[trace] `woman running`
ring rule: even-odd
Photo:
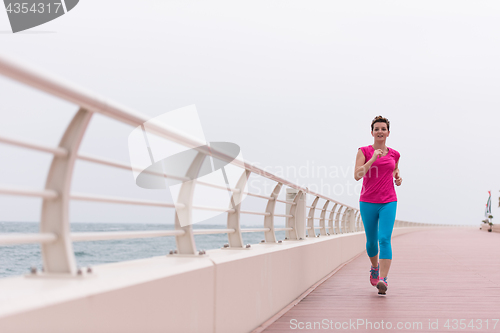
[[[379,295],[385,295],[388,287],[387,278],[392,258],[391,237],[396,216],[397,198],[393,182],[398,186],[402,184],[398,164],[400,156],[399,152],[386,146],[386,140],[390,133],[389,128],[390,124],[389,120],[381,116],[377,116],[371,123],[371,133],[374,138],[374,144],[359,148],[356,158],[355,172],[354,176],[356,181],[363,179],[363,184],[360,199],[360,211],[366,234],[366,250],[371,262],[370,279],[371,284],[377,287]],[[380,257],[379,254],[379,244],[380,246]]]

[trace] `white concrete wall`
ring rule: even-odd
[[[97,266],[91,276],[80,279],[56,279],[15,277],[0,280],[0,332],[74,333],[79,332],[105,333],[146,332],[191,332],[195,333],[208,332],[249,332],[274,315],[318,281],[343,263],[365,250],[365,232],[347,234],[307,239],[303,241],[285,241],[281,244],[256,244],[247,250],[211,250],[203,257],[180,257],[166,256],[120,263]],[[393,237],[408,232],[420,230],[425,228],[403,228],[394,230]]]

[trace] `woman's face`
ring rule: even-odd
[[[389,135],[390,132],[389,131],[385,122],[378,122],[374,124],[372,134],[376,141],[381,140],[379,141],[384,141]]]

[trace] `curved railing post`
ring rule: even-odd
[[[320,224],[319,222],[320,230],[320,235],[322,235],[326,236],[327,234],[325,226],[325,217],[328,206],[330,202],[331,201],[327,200],[324,205],[321,212],[320,219]]]
[[[351,220],[352,214],[352,209],[350,208],[347,209],[347,214],[344,221],[345,225],[346,232],[351,232],[352,230],[352,223],[351,225],[352,219]]]
[[[244,248],[243,243],[241,232],[240,219],[241,201],[244,191],[246,184],[251,173],[249,170],[245,169],[237,183],[235,188],[240,191],[233,191],[231,202],[239,202],[234,208],[234,212],[228,212],[227,227],[229,229],[233,229],[236,231],[232,233],[228,233],[228,238],[229,248]]]
[[[300,194],[296,201],[296,210],[292,211],[295,217],[295,226],[297,233],[297,238],[300,240],[306,240],[306,225],[307,197],[307,193],[304,191],[299,191],[298,195]]]
[[[358,222],[358,218],[359,212],[358,210],[354,210],[354,224],[355,226],[354,231],[356,231],[356,232],[360,230],[360,228]]]
[[[287,215],[291,215],[293,216],[293,220],[291,222],[292,217],[286,217],[285,220],[285,226],[288,228],[293,228],[293,230],[285,230],[285,239],[296,239],[291,237],[297,237],[296,232],[295,226],[296,222],[296,218],[294,213],[293,215],[291,210],[292,206],[296,205],[295,201],[297,198],[298,194],[300,190],[298,190],[294,188],[287,188],[286,191],[286,202],[287,202],[285,210],[285,214]],[[292,231],[294,234],[294,236],[292,236]]]
[[[180,188],[177,201],[178,204],[185,205],[181,208],[177,207],[176,210],[174,226],[176,230],[183,230],[184,234],[180,235],[176,235],[176,243],[178,254],[189,254],[193,255],[196,254],[196,249],[192,227],[192,204],[194,191],[196,184],[196,178],[197,178],[201,167],[207,155],[203,153],[197,153],[185,176],[192,180],[190,181],[183,182]],[[186,226],[181,226],[180,221],[181,219]]]
[[[355,211],[354,209],[350,209],[348,218],[349,218],[348,222],[349,226],[349,232],[354,232],[356,231],[355,220]]]
[[[67,156],[54,156],[48,174],[45,189],[55,191],[59,194],[55,199],[43,199],[41,215],[40,231],[43,233],[52,233],[57,235],[57,240],[51,243],[41,244],[44,269],[44,273],[54,273],[75,275],[77,269],[72,244],[70,237],[69,206],[71,182],[73,174],[75,161],[77,157],[79,147],[92,116],[92,113],[82,108],[80,108],[68,126],[60,142],[59,147],[68,150]]]
[[[342,216],[341,223],[341,232],[343,233],[347,233],[348,231],[347,225],[347,220],[350,209],[347,206]]]
[[[341,225],[342,233],[346,233],[349,232],[349,228],[348,228],[350,208],[347,207],[341,220]]]
[[[328,235],[337,233],[335,231],[335,230],[333,222],[335,211],[338,205],[338,203],[335,203],[335,204],[330,212],[328,220],[328,224],[329,230]]]
[[[314,219],[316,206],[319,199],[318,195],[314,200],[311,206],[308,214],[307,227],[308,227],[307,232],[308,237],[316,237],[314,226]]]
[[[265,238],[265,242],[276,243],[276,240],[274,226],[274,216],[276,201],[278,197],[282,187],[283,183],[277,183],[271,195],[271,199],[269,199],[266,208],[265,212],[270,214],[264,217],[264,228],[269,228],[269,231],[264,232]]]
[[[338,210],[336,214],[335,221],[335,228],[336,234],[340,234],[342,232],[340,226],[340,216],[342,213],[342,209],[345,207],[341,205]]]
[[[359,231],[364,231],[364,224],[362,222],[360,210],[359,212],[358,210],[357,223],[359,227]]]
[[[298,191],[295,195],[293,199],[292,205],[290,205],[289,215],[293,216],[286,219],[287,223],[286,227],[294,229],[287,232],[287,238],[293,240],[304,240],[306,236],[306,195],[304,191]],[[294,192],[290,192],[291,195]]]
[[[357,220],[357,216],[359,212],[359,211],[354,209],[353,212],[352,220],[353,222],[353,232],[357,232],[358,230]]]

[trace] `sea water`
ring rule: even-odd
[[[74,242],[73,245],[77,266],[82,267],[151,257],[164,255],[176,248],[174,235],[164,237],[98,241]],[[31,267],[42,268],[41,250],[39,244],[21,244],[23,245],[0,246],[0,278],[25,274],[29,273]],[[160,230],[170,230],[174,229],[173,225],[161,224],[102,223],[71,223],[71,232],[147,231]],[[197,250],[206,250],[220,248],[228,241],[227,234],[212,234],[208,235],[194,235]],[[39,223],[31,222],[0,222],[0,233],[39,233]],[[265,237],[263,232],[242,233],[244,244],[252,244],[259,243]],[[221,229],[227,226],[221,225],[194,224],[193,229]],[[285,231],[276,231],[277,240],[284,239]],[[256,226],[242,226],[242,228],[256,228]]]

